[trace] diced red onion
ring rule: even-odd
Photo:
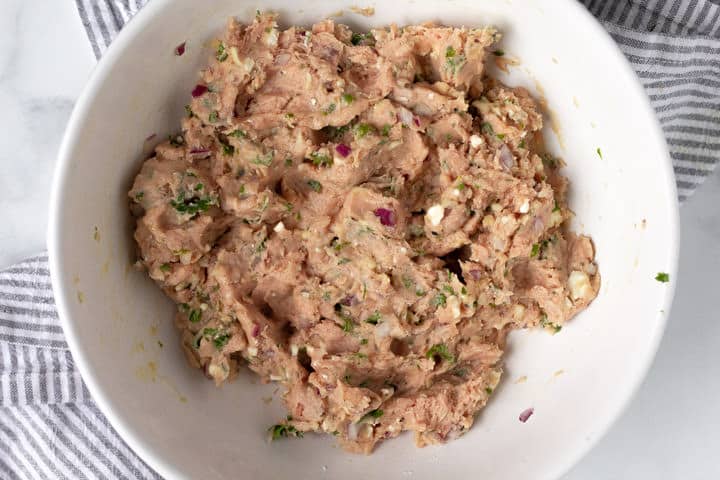
[[[476,269],[472,270],[471,270],[468,272],[471,277],[475,280],[480,280],[481,276],[481,271]]]
[[[375,216],[379,217],[380,222],[383,226],[387,226],[391,227],[395,226],[395,217],[393,211],[385,208],[378,208],[373,211]]]
[[[251,334],[252,337],[255,338],[259,335],[260,331],[260,325],[256,324],[254,324]]]
[[[356,296],[351,294],[352,295],[348,295],[342,299],[340,303],[345,306],[353,306],[357,304],[358,300]]]
[[[352,148],[347,145],[343,144],[338,144],[335,148],[336,152],[344,158],[345,158],[350,154],[352,150],[350,149]]]
[[[413,122],[416,127],[420,127],[420,121],[419,117],[415,116],[413,118]]]
[[[194,148],[196,149],[192,149],[188,152],[194,157],[201,158],[206,158],[210,156],[211,152],[209,149],[199,148]]]
[[[180,44],[175,48],[175,55],[180,56],[182,56],[185,52],[186,46],[186,42],[184,42]]]
[[[505,143],[503,144],[500,150],[499,158],[501,164],[505,170],[509,171],[515,165],[515,160],[510,150]]]
[[[519,416],[519,421],[523,423],[526,423],[528,419],[532,416],[534,412],[534,408],[528,408],[522,412]]]
[[[204,85],[198,84],[197,84],[192,91],[191,94],[193,98],[196,98],[201,96],[208,91],[208,87]]]

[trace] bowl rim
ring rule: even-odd
[[[47,238],[50,273],[58,315],[70,351],[89,392],[100,410],[127,445],[152,469],[166,478],[186,478],[185,474],[158,454],[152,444],[138,434],[130,423],[113,409],[111,399],[100,386],[91,363],[91,359],[87,357],[78,338],[78,324],[71,318],[69,304],[74,295],[62,280],[62,262],[61,239],[63,228],[59,216],[63,209],[64,188],[73,161],[71,153],[80,136],[87,114],[113,65],[124,53],[132,38],[171,5],[172,0],[154,0],[142,8],[122,29],[95,66],[73,109],[59,149],[51,187]],[[559,478],[579,462],[607,433],[627,408],[638,391],[654,360],[665,330],[676,288],[680,246],[679,209],[674,172],[666,140],[646,92],[625,56],[609,33],[583,5],[575,0],[565,0],[564,8],[570,10],[569,14],[586,23],[591,35],[603,43],[601,47],[617,58],[620,69],[617,73],[630,78],[633,90],[631,94],[642,99],[643,114],[650,119],[650,126],[664,154],[660,164],[666,181],[665,189],[673,197],[664,199],[670,202],[670,227],[668,272],[673,280],[664,291],[663,308],[665,314],[659,315],[647,355],[639,362],[634,378],[622,386],[622,400],[615,405],[593,439],[580,445],[555,463],[558,467],[551,478]]]

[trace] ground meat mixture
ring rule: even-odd
[[[137,221],[135,236],[141,252],[140,264],[178,306],[176,321],[189,362],[220,385],[236,376],[241,365],[282,386],[288,417],[272,429],[273,437],[323,431],[334,435],[347,451],[370,453],[378,442],[411,429],[419,446],[451,440],[466,432],[499,383],[505,338],[511,329],[539,327],[554,333],[595,298],[600,282],[590,238],[567,232],[566,178],[558,172],[563,162],[544,152],[541,134],[542,120],[537,104],[524,88],[508,88],[484,74],[486,57],[492,57],[499,34],[492,28],[466,29],[429,25],[384,28],[361,34],[327,19],[308,29],[293,27],[280,31],[274,15],[260,13],[249,26],[232,19],[193,91],[180,132],[159,145],[142,167],[129,194]]]

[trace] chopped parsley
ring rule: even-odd
[[[186,115],[187,113],[188,118],[192,118],[194,115],[190,105],[188,104],[187,103],[184,107],[185,109]]]
[[[362,423],[367,421],[371,421],[380,418],[384,414],[383,410],[379,409],[376,409],[369,412],[360,419],[358,423]]]
[[[498,49],[494,51],[493,50],[493,54],[498,57],[506,55],[505,54],[504,50]]]
[[[245,138],[247,137],[247,133],[241,129],[236,129],[227,135],[238,138]]]
[[[200,343],[203,338],[209,341],[212,341],[217,350],[221,350],[228,342],[231,337],[231,334],[219,330],[215,328],[207,327],[202,330],[202,334],[198,336],[195,342],[195,348],[199,348]]]
[[[494,135],[494,130],[491,124],[487,122],[483,122],[481,126],[481,129],[485,132],[491,135]]]
[[[320,192],[322,191],[322,187],[321,183],[316,180],[311,179],[307,181],[308,186],[314,191],[316,192]]]
[[[144,192],[141,191],[141,192],[136,193],[134,197],[136,202],[140,202],[143,198],[144,196]]]
[[[385,125],[384,125],[381,131],[381,135],[384,137],[389,137],[389,133],[392,127],[388,124],[387,124]]]
[[[406,289],[410,289],[414,286],[414,282],[413,281],[409,276],[403,275],[401,279],[403,285]]]
[[[452,286],[448,285],[444,285],[443,288],[444,291],[451,295],[456,295],[456,293]]]
[[[218,118],[218,112],[216,111],[214,111],[210,113],[208,117],[208,121],[212,123],[217,122]]]
[[[552,329],[554,335],[555,334],[562,330],[562,326],[548,321],[547,314],[543,313],[541,316],[540,321],[540,326],[546,329]]]
[[[466,187],[465,183],[461,181],[454,187],[460,191],[463,191]]]
[[[432,305],[437,307],[441,306],[445,306],[447,301],[447,298],[445,294],[441,292],[437,292],[439,293],[432,299],[431,303]]]
[[[289,157],[285,159],[285,166],[287,167],[291,167],[293,166],[293,162],[292,158],[289,158]]]
[[[162,272],[166,272],[170,271],[171,268],[169,264],[167,263],[162,263],[159,268]]]
[[[362,42],[366,40],[370,41],[374,39],[373,35],[370,33],[363,33],[365,34],[357,33],[353,33],[351,37],[351,41],[352,45],[358,45]]]
[[[221,143],[223,150],[224,155],[231,156],[234,154],[235,150],[233,146],[226,143]]]
[[[335,103],[331,103],[323,110],[323,114],[326,115],[328,115],[334,112],[336,108],[336,104]]]
[[[325,154],[318,152],[314,152],[310,154],[310,158],[314,166],[319,166],[328,167],[333,165],[333,159],[329,156]]]
[[[352,261],[348,258],[344,257],[338,260],[338,265],[343,265],[351,262]]]
[[[345,241],[341,241],[337,238],[334,238],[332,242],[331,243],[332,248],[337,252],[341,251],[344,248],[349,245],[350,245],[350,242]]]
[[[334,307],[337,316],[343,320],[342,330],[347,333],[351,332],[354,328],[354,323],[352,318],[343,310],[342,305],[338,303]]]
[[[272,164],[274,156],[272,152],[262,155],[259,154],[255,156],[255,157],[252,161],[252,163],[258,165],[269,166]]]
[[[271,441],[279,439],[283,437],[293,437],[302,438],[304,433],[298,430],[293,426],[286,424],[277,424],[270,427],[268,431],[271,437]]]
[[[540,249],[540,244],[538,243],[536,243],[532,245],[530,256],[532,258],[538,256]]]
[[[561,210],[557,201],[558,200],[554,200],[554,209],[553,207],[552,212],[559,212]]]
[[[360,344],[362,345],[366,345],[368,344],[368,340],[367,338],[363,338],[362,340],[361,338]]]
[[[186,198],[185,192],[181,191],[176,198],[170,201],[170,205],[180,214],[187,214],[193,216],[201,212],[205,212],[212,206],[217,205],[217,200],[215,197],[207,196],[202,198],[196,197]]]
[[[348,105],[352,104],[354,102],[355,98],[352,94],[348,93],[346,93],[342,95],[342,101]]]
[[[202,316],[202,311],[198,309],[192,309],[189,314],[188,319],[191,323],[196,323],[200,321]]]
[[[465,61],[464,55],[458,55],[456,51],[452,46],[448,46],[445,53],[446,61],[446,68],[451,71],[453,75],[464,65]]]
[[[455,361],[454,355],[449,352],[449,350],[445,344],[436,344],[428,350],[425,357],[429,359],[439,357],[451,363]]]
[[[491,395],[493,393],[493,389],[491,387],[487,387],[486,386],[485,391],[487,394],[487,395]]]
[[[518,144],[519,148],[523,148],[523,150],[526,146],[525,140],[524,139]]]
[[[664,272],[660,272],[655,276],[655,280],[662,283],[666,283],[669,282],[669,274]]]
[[[359,123],[355,128],[355,135],[357,139],[360,139],[364,137],[368,134],[373,130],[372,126],[366,123]]]
[[[596,152],[600,159],[603,159],[603,156],[600,148],[599,146],[596,150]]]
[[[376,311],[366,319],[365,322],[373,325],[377,325],[379,322],[381,318],[381,314],[377,311]]]
[[[221,62],[225,61],[228,57],[228,53],[227,52],[224,43],[220,42],[218,45],[216,52],[216,56],[217,60]]]

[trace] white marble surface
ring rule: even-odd
[[[716,173],[682,209],[682,243],[677,295],[666,334],[651,372],[624,415],[589,455],[566,476],[566,480],[649,479],[701,479],[720,478],[720,416],[716,411],[720,398],[720,324],[717,274],[720,270],[720,171]],[[73,104],[94,64],[94,60],[72,0],[2,0],[0,20],[0,175],[0,209],[5,217],[0,232],[0,268],[45,248],[49,186],[58,145]]]

